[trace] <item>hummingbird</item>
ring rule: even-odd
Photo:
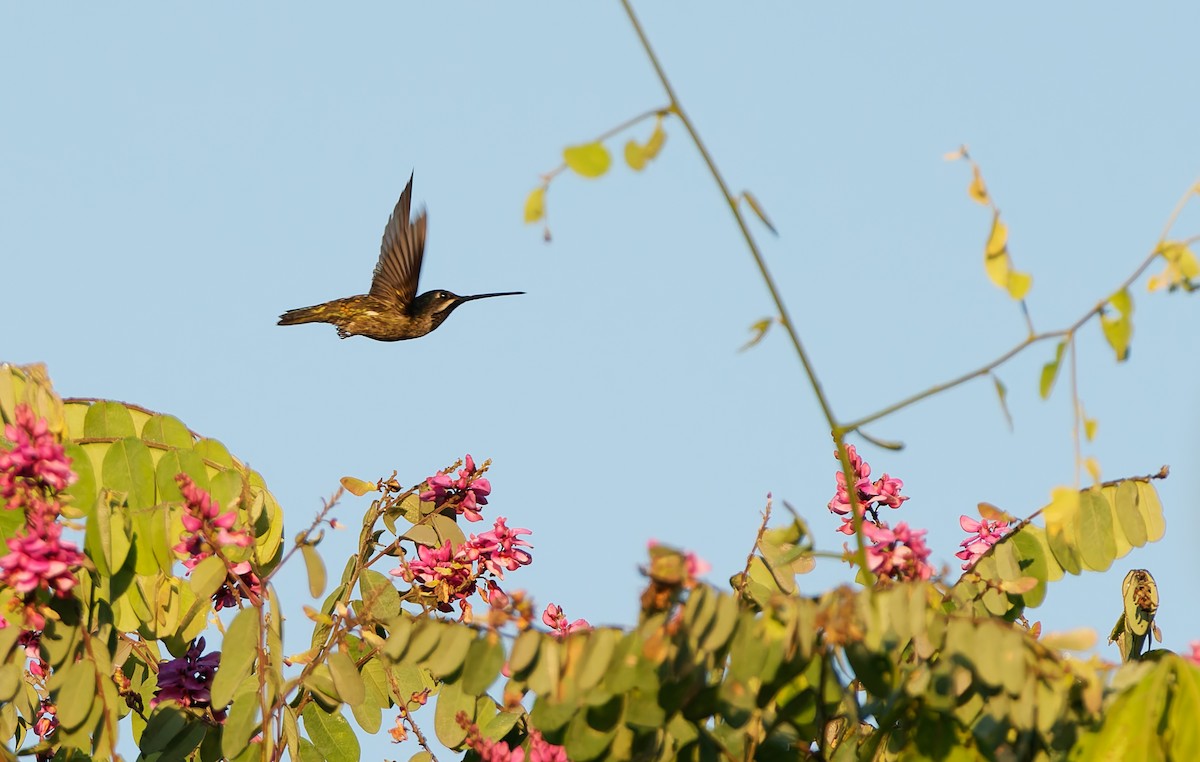
[[[335,325],[340,338],[358,335],[380,341],[396,341],[417,338],[428,334],[441,325],[454,309],[465,302],[492,297],[523,294],[525,292],[504,292],[461,296],[445,290],[430,291],[417,295],[427,224],[427,215],[424,209],[414,219],[410,219],[412,175],[397,203],[384,231],[379,259],[375,267],[369,293],[337,299],[314,306],[289,310],[280,316],[278,325],[324,322]]]

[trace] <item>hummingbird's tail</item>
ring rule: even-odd
[[[328,322],[329,318],[328,304],[319,305],[289,310],[280,316],[278,325],[292,325],[316,322]]]

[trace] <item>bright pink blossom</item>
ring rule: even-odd
[[[21,494],[30,491],[39,491],[53,493],[66,489],[76,478],[70,467],[70,460],[66,455],[63,447],[49,430],[47,421],[37,416],[29,405],[22,403],[15,408],[15,422],[4,427],[4,437],[13,444],[8,449],[0,449],[0,497],[7,501],[9,509],[20,507]]]
[[[518,537],[524,534],[531,534],[531,530],[520,528],[511,529],[506,526],[504,517],[497,517],[493,529],[478,536],[472,535],[467,544],[469,558],[481,564],[481,566],[503,580],[505,570],[514,571],[521,566],[530,564],[532,560],[531,554],[520,548],[533,546],[528,542]]]
[[[863,523],[863,536],[873,544],[866,546],[868,569],[879,577],[901,580],[928,580],[932,575],[933,569],[926,561],[931,552],[924,542],[926,530],[912,530],[903,521],[893,529],[884,524]]]
[[[954,555],[964,561],[961,568],[965,570],[970,569],[983,554],[1006,534],[1010,528],[1008,522],[984,519],[978,520],[964,514],[960,518],[960,527],[965,531],[974,535],[967,538],[960,543],[961,550]]]
[[[587,631],[592,629],[591,625],[584,619],[579,619],[569,623],[561,607],[552,603],[547,606],[542,616],[542,622],[553,630],[552,634],[561,639],[573,632],[580,631]]]
[[[418,545],[418,558],[388,573],[419,585],[424,591],[438,599],[438,609],[444,612],[452,611],[452,603],[459,602],[461,609],[468,597],[475,592],[477,585],[477,575],[467,544],[461,545],[456,552],[448,539],[443,546],[436,549],[423,545]]]
[[[854,445],[847,445],[847,455],[855,475],[855,487],[860,513],[868,510],[873,513],[881,506],[885,505],[894,509],[898,508],[909,498],[900,494],[904,482],[887,474],[872,482],[870,478],[871,468],[858,454]],[[843,517],[843,524],[838,531],[847,534],[853,534],[852,521],[850,516],[851,503],[844,472],[840,470],[835,473],[836,487],[835,495],[830,501],[827,506],[830,511]],[[835,449],[835,458],[839,457]]]
[[[61,598],[66,598],[78,581],[71,569],[83,563],[84,557],[73,543],[61,539],[62,526],[56,523],[40,523],[35,525],[27,525],[6,541],[9,553],[0,558],[0,582],[19,593],[26,594],[44,588]]]
[[[481,476],[475,478],[476,470],[473,458],[469,454],[465,456],[463,469],[459,470],[457,479],[452,479],[447,473],[439,473],[426,479],[430,489],[420,494],[420,499],[440,506],[448,502],[452,503],[456,512],[472,522],[482,521],[482,517],[478,510],[478,506],[486,505],[491,489],[489,480]]]
[[[243,530],[231,530],[238,518],[236,509],[222,512],[219,503],[205,490],[199,487],[185,473],[178,473],[175,479],[185,500],[184,511],[180,517],[185,531],[180,540],[172,549],[185,556],[183,563],[189,572],[202,561],[213,554],[214,548],[246,548],[254,542],[253,536]]]

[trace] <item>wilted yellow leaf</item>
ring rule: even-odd
[[[1191,290],[1195,287],[1190,281],[1200,275],[1200,263],[1195,255],[1185,244],[1178,242],[1165,242],[1159,246],[1158,254],[1166,261],[1166,266],[1163,272],[1150,278],[1148,282],[1148,290],[1153,291],[1163,288],[1174,289],[1182,286]]]
[[[642,171],[648,162],[648,158],[644,149],[635,140],[631,139],[625,144],[624,151],[624,156],[627,164],[636,171]]]
[[[773,322],[773,318],[764,318],[752,324],[750,328],[755,334],[747,343],[740,347],[739,351],[744,351],[760,342],[763,338]]]
[[[598,178],[607,172],[611,165],[611,154],[599,141],[586,144],[568,147],[563,152],[564,162],[577,173],[587,178]]]
[[[369,492],[378,490],[377,484],[347,476],[341,478],[340,483],[346,490],[357,496],[362,496]]]
[[[1094,482],[1099,483],[1101,480],[1101,472],[1099,462],[1093,457],[1087,457],[1084,462],[1085,467]]]
[[[1093,441],[1098,430],[1098,420],[1084,417],[1083,422],[1085,437],[1088,442]]]
[[[978,166],[972,165],[973,178],[968,191],[971,198],[981,204],[986,206],[990,205],[990,200]]]
[[[541,186],[531,191],[526,200],[524,208],[524,221],[528,224],[536,222],[542,219],[545,213],[545,198],[546,186]]]
[[[649,140],[644,148],[647,159],[654,159],[662,149],[666,139],[666,134],[663,128],[663,119],[661,115],[657,117],[654,130]]]
[[[985,246],[985,271],[991,281],[998,287],[1007,289],[1008,283],[1008,274],[1010,269],[1007,250],[1007,228],[997,212],[994,216],[992,228]]]
[[[778,235],[777,231],[766,215],[765,212],[754,195],[747,190],[742,192],[742,196],[745,200],[750,208],[772,233]]]
[[[1019,272],[1015,270],[1010,270],[1007,277],[1007,284],[1006,289],[1011,297],[1015,300],[1023,300],[1032,286],[1032,278],[1031,274]]]
[[[980,502],[977,507],[980,516],[985,519],[992,521],[1014,522],[1015,518],[1010,514],[987,502]]]
[[[1097,636],[1094,630],[1087,628],[1080,628],[1063,632],[1048,633],[1042,636],[1041,642],[1046,648],[1054,650],[1062,650],[1085,651],[1091,649],[1096,644]]]
[[[1128,289],[1124,289],[1113,294],[1110,298],[1108,302],[1111,306],[1123,315],[1127,315],[1132,314],[1134,307],[1132,299]]]

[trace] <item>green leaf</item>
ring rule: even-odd
[[[397,616],[400,611],[400,600],[399,595],[390,577],[370,569],[364,569],[358,581],[363,602],[363,609],[359,616],[365,618],[379,620],[388,620]]]
[[[221,751],[225,759],[234,760],[250,745],[250,740],[259,725],[259,714],[258,685],[255,680],[248,680],[240,686],[229,709],[221,734]]]
[[[457,624],[450,624],[441,628],[443,632],[437,647],[423,664],[436,678],[444,679],[457,673],[463,664],[474,638],[474,630],[465,625]]]
[[[171,702],[155,708],[149,718],[138,742],[138,747],[142,755],[148,759],[185,759],[187,755],[199,745],[206,732],[205,726],[188,713]]]
[[[1115,353],[1118,362],[1122,362],[1128,359],[1130,342],[1132,334],[1132,323],[1128,316],[1122,316],[1114,318],[1101,314],[1100,323],[1104,337]]]
[[[1112,512],[1107,500],[1099,490],[1090,489],[1080,493],[1079,512],[1077,520],[1076,536],[1081,559],[1085,567],[1097,571],[1105,571],[1111,566],[1116,554],[1116,543],[1113,535]]]
[[[1148,538],[1147,527],[1139,508],[1140,497],[1136,482],[1127,480],[1121,482],[1116,489],[1113,501],[1114,511],[1119,525],[1124,535],[1133,547],[1143,547],[1147,542]]]
[[[234,460],[225,446],[217,440],[204,438],[194,443],[193,448],[201,457],[216,464],[221,467],[230,468],[234,467]]]
[[[311,701],[302,712],[304,727],[313,744],[328,762],[357,762],[360,758],[361,750],[357,737],[349,723],[340,713],[327,713]]]
[[[250,674],[257,655],[259,628],[258,613],[256,609],[248,608],[239,612],[232,621],[227,629],[222,645],[220,665],[211,686],[212,706],[216,708],[223,708],[231,701],[237,688]]]
[[[1039,393],[1042,399],[1048,399],[1056,380],[1060,365],[1066,346],[1066,341],[1061,341],[1057,346],[1055,352],[1055,359],[1051,362],[1045,364],[1042,368],[1039,386]]]
[[[193,445],[193,437],[185,425],[177,417],[159,414],[151,417],[142,428],[141,438],[145,441],[158,443],[181,449],[190,450]]]
[[[1007,404],[1007,389],[999,377],[993,374],[989,374],[994,382],[994,387],[1006,422],[1010,431],[1013,431],[1013,420]]]
[[[611,156],[608,150],[599,141],[565,148],[563,152],[564,161],[569,168],[584,177],[591,178],[598,178],[607,172],[611,165]]]
[[[473,695],[484,695],[490,685],[494,682],[504,663],[504,649],[496,633],[488,633],[482,637],[474,639],[470,644],[463,667],[462,682],[464,692]]]
[[[746,190],[742,194],[742,198],[746,201],[749,207],[760,220],[770,231],[773,235],[778,235],[778,232],[767,216],[763,208],[754,195],[750,191]]]
[[[153,461],[149,449],[139,438],[127,437],[111,444],[104,456],[102,470],[102,478],[103,486],[114,491],[125,493],[129,510],[136,511],[154,506],[156,492]]]
[[[306,567],[310,596],[317,598],[323,594],[327,581],[324,563],[315,547],[305,542],[300,548]]]
[[[514,675],[521,675],[534,664],[539,651],[542,635],[531,629],[518,635],[512,647],[509,661],[510,669]]]
[[[574,679],[580,690],[589,690],[600,682],[610,668],[617,644],[623,634],[615,629],[599,628],[587,634],[587,641]]]
[[[189,584],[196,597],[203,600],[211,598],[226,580],[228,575],[224,562],[216,556],[209,556],[194,567],[189,578]]]
[[[1165,521],[1163,517],[1162,506],[1154,486],[1147,481],[1136,481],[1136,487],[1138,494],[1138,508],[1146,527],[1147,542],[1156,542],[1165,535]]]
[[[468,731],[460,726],[456,718],[459,712],[465,712],[469,721],[474,722],[476,705],[474,697],[463,691],[459,684],[444,684],[437,698],[434,722],[436,736],[446,747],[455,748],[462,744]]]
[[[92,661],[85,659],[81,661],[62,665],[58,670],[67,673],[54,682],[60,686],[55,695],[57,707],[57,717],[64,727],[71,729],[78,728],[88,717],[92,710],[93,704],[97,696],[97,681],[96,666]]]
[[[83,515],[90,511],[95,504],[97,496],[97,485],[95,473],[89,457],[82,447],[74,442],[69,441],[64,444],[65,455],[71,460],[71,468],[76,476],[76,481],[61,494],[66,496],[69,501],[69,507],[64,507],[64,513],[68,516],[75,518]]]
[[[339,650],[327,654],[327,661],[338,696],[343,702],[351,704],[362,703],[365,699],[365,686],[354,660],[344,651],[339,646]]]
[[[85,414],[82,438],[116,438],[135,437],[137,433],[131,413],[127,407],[117,402],[105,401],[99,401],[92,404]]]
[[[753,335],[746,343],[739,348],[739,351],[744,351],[758,344],[764,338],[774,321],[774,318],[764,318],[750,325]]]
[[[1036,586],[1021,595],[1027,607],[1037,607],[1045,600],[1048,577],[1048,561],[1046,557],[1047,549],[1029,530],[1030,526],[1027,526],[997,544],[1010,545],[1018,566],[1023,574],[1038,581]]]

